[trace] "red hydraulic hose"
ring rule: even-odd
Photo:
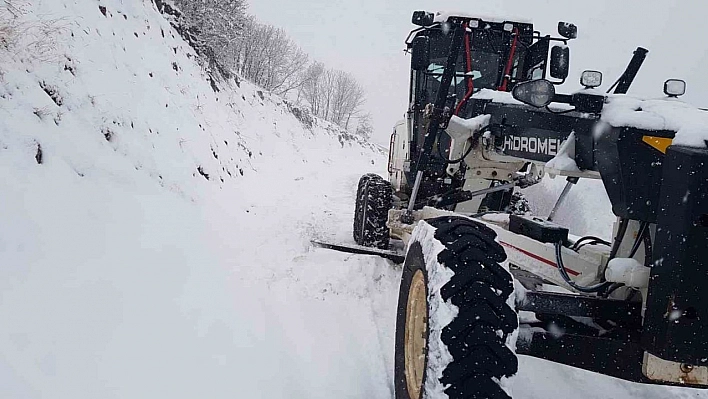
[[[467,31],[468,27],[468,23],[464,23],[465,35],[466,66],[466,71],[468,75],[472,70],[472,66],[471,47],[470,38],[472,33]],[[457,106],[455,110],[454,115],[458,115],[462,108],[473,94],[474,86],[473,77],[469,74],[467,78],[467,83],[468,89],[464,97]]]
[[[518,28],[514,28],[513,33],[514,37],[507,62],[503,79],[502,83],[499,87],[499,91],[507,91],[507,88],[510,77],[511,70],[513,66],[513,59],[516,51],[519,34]]]

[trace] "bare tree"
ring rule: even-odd
[[[303,74],[308,63],[308,55],[303,51],[289,38],[284,30],[269,25],[258,23],[253,17],[246,20],[243,34],[235,45],[237,47],[235,63],[240,74],[266,89],[281,95],[286,95],[292,91],[300,88],[303,83]]]
[[[373,132],[372,118],[370,113],[366,113],[358,117],[358,122],[357,127],[355,133],[359,136],[368,141],[371,137]]]
[[[282,53],[281,57],[285,57],[283,61],[276,69],[275,78],[272,82],[272,90],[281,95],[286,95],[302,86],[303,82],[303,72],[309,60],[309,56],[297,46],[292,45],[286,47]]]
[[[323,116],[322,91],[323,87],[321,86],[322,76],[326,70],[323,64],[319,62],[314,62],[308,66],[303,75],[303,83],[299,91],[298,100],[301,96],[307,104],[309,104],[311,110],[314,115],[319,116]]]
[[[303,82],[298,97],[303,99],[310,107],[313,114],[342,127],[348,130],[351,119],[359,113],[364,103],[365,97],[364,90],[352,75],[346,72],[326,69],[323,64],[316,62],[308,67],[303,75]]]
[[[349,123],[351,119],[360,109],[364,102],[364,90],[356,80],[350,73],[339,71],[335,71],[335,75],[333,93],[334,97],[332,103],[332,112],[331,121],[347,129],[349,128]]]
[[[333,111],[332,107],[335,95],[335,85],[336,75],[335,71],[328,69],[327,68],[321,76],[320,86],[319,90],[321,97],[321,106],[323,113],[321,117],[328,121],[333,121]]]
[[[217,58],[221,65],[236,71],[242,76],[265,89],[284,96],[296,93],[297,101],[307,105],[313,114],[348,130],[352,119],[358,116],[364,103],[365,95],[361,86],[350,73],[329,69],[319,62],[310,63],[308,55],[280,28],[258,22],[254,17],[244,15],[245,0],[174,0],[181,12],[182,19],[186,20],[186,36],[195,38],[197,47],[203,43],[209,50],[208,57]],[[168,0],[158,0],[163,3]]]
[[[183,16],[181,23],[187,32],[191,34],[196,42],[191,44],[207,49],[211,56],[225,66],[231,68],[234,57],[233,44],[240,36],[245,18],[246,0],[174,0],[175,5],[179,8]]]

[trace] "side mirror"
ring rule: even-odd
[[[682,80],[676,79],[670,79],[665,82],[664,87],[664,92],[668,97],[676,98],[685,94],[686,90],[686,82]]]
[[[571,23],[563,22],[559,22],[558,25],[558,33],[563,37],[569,39],[576,39],[577,37],[577,26]]]
[[[426,71],[430,63],[429,44],[429,38],[426,36],[418,36],[413,39],[412,44],[412,48],[411,52],[412,56],[411,64],[411,68],[416,71]]]
[[[551,49],[550,72],[550,76],[556,79],[564,80],[568,77],[569,71],[569,65],[570,51],[568,47],[559,46],[555,46]]]
[[[414,11],[412,18],[412,23],[415,25],[424,27],[428,26],[433,25],[434,21],[434,14],[424,11]]]

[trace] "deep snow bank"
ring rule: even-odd
[[[36,60],[19,47],[11,55],[3,51],[0,66],[0,333],[0,384],[3,397],[211,397],[385,397],[389,396],[388,379],[391,325],[378,325],[393,318],[396,274],[385,261],[310,251],[309,237],[326,234],[348,239],[353,201],[351,189],[360,173],[383,171],[385,158],[379,149],[352,141],[331,125],[312,119],[246,82],[219,82],[221,90],[215,93],[193,53],[148,1],[42,0],[27,5],[24,19],[30,24],[49,19],[58,20],[57,45],[48,60]]]

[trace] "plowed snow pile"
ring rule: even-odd
[[[220,80],[215,92],[194,53],[147,0],[35,0],[20,10],[21,25],[11,50],[0,50],[0,391],[3,398],[390,398],[395,310],[400,271],[381,259],[312,249],[308,241],[315,236],[350,242],[353,195],[359,174],[386,171],[382,149],[358,142],[244,81]],[[514,389],[519,397],[545,397],[550,392],[585,397],[667,397],[669,392],[692,396],[694,391],[674,391],[631,385],[534,360],[524,360]],[[53,37],[57,42],[39,52],[36,44]]]

